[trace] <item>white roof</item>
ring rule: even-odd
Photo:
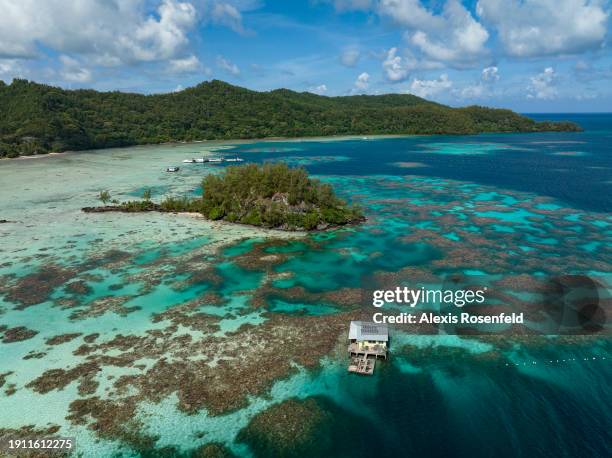
[[[351,340],[363,341],[367,340],[372,341],[388,341],[388,326],[385,324],[379,324],[371,322],[361,321],[350,321],[349,338]]]

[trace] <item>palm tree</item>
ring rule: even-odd
[[[151,198],[151,190],[150,188],[146,188],[143,193],[143,198],[145,201],[149,201]]]
[[[106,205],[107,203],[107,202],[111,200],[111,196],[109,192],[105,190],[103,191],[101,191],[99,195],[99,200],[103,202],[102,203]]]

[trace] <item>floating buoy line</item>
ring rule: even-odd
[[[573,362],[580,362],[605,361],[612,361],[612,358],[604,356],[591,356],[593,357],[575,358],[554,359],[542,360],[535,360],[519,362],[514,363],[510,362],[505,363],[505,366],[525,366],[541,364],[548,364],[555,365]]]

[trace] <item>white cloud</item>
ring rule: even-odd
[[[225,58],[222,56],[218,56],[217,59],[217,66],[225,71],[230,74],[236,76],[240,74],[240,70],[238,66]]]
[[[380,16],[388,18],[401,27],[405,29],[405,37],[407,42],[413,50],[420,52],[423,56],[418,56],[417,63],[432,61],[442,62],[447,65],[460,68],[476,65],[482,56],[487,55],[486,43],[489,38],[489,33],[486,29],[459,0],[446,0],[441,11],[426,8],[420,0],[394,0],[360,1],[341,0],[334,2],[337,10],[372,10]],[[429,2],[436,4],[441,2]],[[402,76],[399,80],[406,77]]]
[[[195,8],[189,3],[182,3],[170,0],[165,0],[158,8],[159,20],[151,16],[139,27],[135,31],[136,40],[132,40],[133,54],[139,60],[152,60],[169,58],[175,55],[177,51],[188,42],[186,32],[195,24],[196,14]]]
[[[387,55],[382,65],[386,78],[392,82],[397,82],[405,80],[408,76],[409,70],[407,63],[403,58],[397,55],[397,48],[393,47],[388,50]]]
[[[20,60],[16,59],[0,59],[0,79],[5,80],[9,80],[15,77],[20,77],[23,73],[23,69]]]
[[[31,78],[30,70],[27,65],[24,65],[26,62],[21,59],[4,59],[0,58],[0,80],[8,83],[15,78],[24,78],[26,79]]]
[[[224,25],[241,34],[246,33],[242,21],[242,15],[236,6],[228,3],[220,2],[218,3],[214,3],[210,11],[210,18],[213,23]]]
[[[489,37],[489,33],[458,0],[448,0],[440,14],[436,14],[423,6],[419,0],[381,0],[377,11],[382,15],[389,17],[399,25],[408,28],[405,35],[408,42],[413,48],[418,50],[428,59],[460,67],[474,65],[486,52],[485,45]]]
[[[85,83],[91,81],[92,77],[92,74],[90,70],[82,66],[78,60],[66,55],[62,55],[58,58],[62,64],[62,68],[60,72],[62,79],[68,82],[81,83]]]
[[[326,93],[328,89],[326,85],[324,84],[320,84],[322,85],[315,86],[308,88],[308,92],[310,92],[318,95],[322,95]]]
[[[498,81],[500,77],[498,71],[498,67],[496,66],[489,66],[491,67],[487,67],[482,70],[481,77],[482,81],[491,83],[494,82]]]
[[[343,51],[340,56],[340,62],[344,65],[348,67],[354,67],[358,61],[360,57],[360,51],[354,48],[350,48]]]
[[[194,73],[199,71],[202,67],[200,62],[196,55],[191,55],[184,58],[170,60],[168,70],[171,73]]]
[[[14,64],[16,60],[12,59],[11,60],[7,59],[3,59],[1,60],[0,61],[0,75],[8,74],[12,72],[14,65]]]
[[[480,79],[481,80],[474,84],[469,84],[460,89],[454,91],[454,95],[461,99],[478,99],[493,96],[495,83],[500,79],[499,71],[497,66],[490,66],[485,68],[481,72]]]
[[[355,89],[363,91],[367,90],[369,86],[370,75],[366,72],[362,72],[357,78],[354,84],[355,88]]]
[[[430,80],[425,80],[413,79],[408,92],[420,97],[427,98],[435,96],[450,89],[452,86],[452,81],[449,79],[447,74],[442,74],[438,79]]]
[[[486,95],[486,89],[484,85],[480,84],[476,84],[472,85],[468,85],[464,87],[459,91],[455,94],[461,99],[476,99],[481,98]]]
[[[385,15],[391,18],[400,25],[415,29],[423,27],[427,29],[440,28],[444,27],[444,22],[441,17],[435,15],[422,6],[420,0],[380,0],[378,7],[379,14]]]
[[[439,62],[428,60],[420,60],[415,58],[409,51],[405,50],[402,56],[398,56],[398,49],[394,47],[391,48],[384,54],[382,66],[386,79],[391,82],[398,82],[406,80],[411,72],[415,70],[430,70],[442,68],[444,66]]]
[[[174,0],[164,0],[157,3],[154,13],[146,10],[143,0],[125,0],[118,2],[99,0],[47,0],[43,2],[32,0],[0,0],[0,56],[35,57],[39,54],[39,44],[61,53],[85,55],[111,65],[141,61],[161,60],[175,57],[188,43],[188,34],[196,22],[196,9],[191,3]]]
[[[557,75],[552,67],[547,67],[540,73],[534,76],[530,77],[530,83],[528,86],[528,98],[533,98],[549,100],[557,97],[557,90],[555,86],[557,78]]]
[[[121,66],[123,62],[121,58],[115,55],[112,55],[106,52],[98,55],[87,55],[88,60],[90,60],[92,64],[101,66],[106,67],[116,67]]]
[[[521,57],[573,54],[600,48],[604,45],[610,13],[610,1],[602,0],[478,0],[476,7],[476,17],[458,0],[446,0],[440,12],[427,8],[421,0],[380,0],[376,2],[353,2],[349,0],[341,2],[342,9],[371,9],[381,16],[389,18],[400,26],[406,28],[406,37],[410,45],[424,54],[427,58],[438,60],[457,67],[476,65],[479,60],[487,51],[485,46],[490,34],[485,25],[495,29],[508,54]],[[434,6],[442,2],[433,2]]]
[[[600,47],[605,39],[609,12],[604,9],[604,3],[597,0],[478,0],[477,13],[485,22],[494,26],[509,55],[522,57],[529,56],[540,56],[578,53],[583,51]]]

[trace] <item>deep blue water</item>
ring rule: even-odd
[[[571,133],[489,134],[473,136],[422,136],[403,138],[391,138],[377,142],[374,151],[370,142],[360,140],[337,142],[308,142],[308,147],[300,150],[300,143],[291,142],[259,143],[240,146],[228,151],[239,154],[249,161],[263,161],[261,152],[265,152],[265,161],[288,157],[286,149],[299,149],[292,154],[305,158],[321,156],[342,156],[347,160],[314,162],[305,164],[310,173],[324,175],[416,175],[468,181],[518,191],[530,192],[559,199],[568,205],[587,210],[606,212],[612,211],[612,155],[610,151],[612,140],[612,114],[539,114],[530,116],[539,120],[570,120],[582,126],[583,132]],[[395,166],[396,162],[417,162],[426,166],[403,168]]]
[[[379,369],[379,382],[375,393],[371,398],[363,400],[364,416],[323,402],[337,420],[316,439],[307,453],[311,456],[365,457],[526,457],[607,457],[611,451],[610,388],[606,381],[612,374],[609,363],[561,363],[541,370],[546,377],[538,378],[515,369],[488,362],[474,363],[460,357],[432,356],[423,373],[406,375],[389,365]],[[362,397],[358,387],[372,381],[359,379],[354,381],[356,395]],[[562,355],[568,357],[580,355],[579,350]],[[552,353],[557,357],[562,353],[555,349]],[[547,353],[543,350],[534,357]]]

